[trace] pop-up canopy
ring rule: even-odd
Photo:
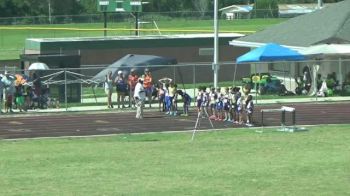
[[[298,61],[303,60],[305,59],[304,55],[303,55],[296,51],[280,45],[278,44],[273,43],[269,43],[261,47],[254,49],[247,53],[237,58],[237,63],[261,62],[282,61]]]
[[[101,82],[105,80],[105,77],[109,71],[112,71],[112,78],[114,79],[117,75],[117,71],[121,70],[124,72],[128,71],[132,68],[138,69],[148,67],[151,71],[154,70],[154,67],[162,65],[172,65],[177,64],[177,60],[175,58],[171,58],[159,56],[149,55],[144,55],[128,54],[117,61],[110,65],[106,68],[93,77],[92,80],[96,81],[97,82]]]

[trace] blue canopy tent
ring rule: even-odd
[[[298,52],[286,47],[280,45],[275,43],[269,43],[261,47],[255,49],[237,58],[237,63],[261,62],[282,61],[298,61],[303,60],[305,59],[304,55],[303,55]]]
[[[254,49],[243,55],[238,57],[236,61],[235,74],[236,72],[237,64],[250,63],[266,62],[281,61],[298,61],[305,60],[305,56],[296,51],[286,47],[280,45],[275,43],[269,43],[265,45],[258,48]]]

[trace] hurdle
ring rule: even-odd
[[[281,114],[281,128],[277,130],[287,132],[293,132],[299,130],[296,126],[296,112],[295,108],[286,106],[282,106],[281,108],[273,109],[261,109],[261,124],[263,128],[264,126],[264,113],[276,112],[280,112]],[[288,112],[292,113],[292,126],[290,127],[286,126],[286,112]]]

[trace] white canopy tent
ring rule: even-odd
[[[342,59],[346,56],[350,56],[350,44],[321,44],[319,45],[315,45],[308,47],[299,50],[299,52],[306,56],[308,56],[312,58],[317,59],[337,58],[338,60],[338,77],[337,79],[341,82],[343,82],[344,70],[343,72]]]
[[[301,49],[298,51],[304,55],[313,56],[320,58],[321,57],[329,56],[350,55],[350,44],[321,44],[319,45],[315,45]]]

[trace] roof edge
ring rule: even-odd
[[[254,42],[241,41],[235,40],[233,40],[229,42],[229,45],[236,46],[246,47],[255,48],[260,47],[268,43]],[[306,48],[307,47],[294,46],[284,45],[280,45],[286,47],[287,47],[291,49],[298,50],[302,50]]]

